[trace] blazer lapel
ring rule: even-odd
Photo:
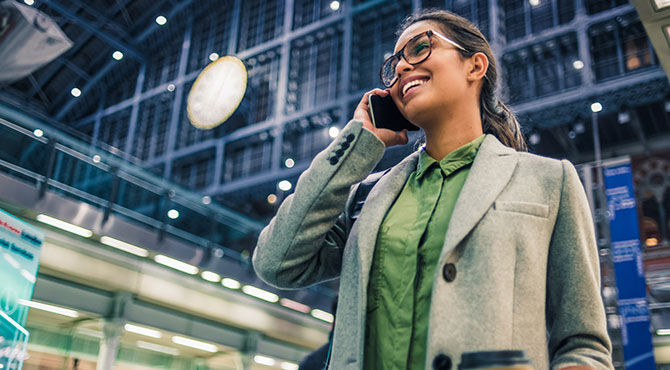
[[[415,170],[419,156],[419,152],[414,152],[394,167],[387,174],[383,176],[370,192],[363,207],[359,216],[358,244],[360,269],[360,279],[363,289],[366,290],[369,277],[369,272],[376,243],[378,231],[385,215],[403,188],[411,172]]]
[[[510,180],[517,163],[516,151],[503,145],[492,135],[486,135],[472,166],[469,174],[458,197],[446,235],[440,259],[441,262],[475,226],[488,210]]]

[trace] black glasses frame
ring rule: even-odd
[[[395,65],[393,69],[394,78],[388,84],[384,76],[384,71],[387,65],[397,59],[398,63],[402,57],[405,61],[411,65],[417,65],[429,58],[432,53],[433,44],[432,43],[432,36],[437,36],[449,43],[460,50],[465,52],[466,50],[460,45],[449,38],[439,33],[432,30],[428,30],[413,37],[408,41],[403,46],[400,50],[385,60],[380,70],[380,78],[385,87],[390,88],[396,83],[398,79],[395,70]],[[404,53],[405,48],[414,41],[427,35],[429,39],[429,50],[425,57],[418,61],[413,63],[409,62]]]

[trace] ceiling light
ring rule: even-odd
[[[165,25],[167,22],[167,18],[161,15],[156,18],[155,21],[158,25]]]
[[[241,289],[245,294],[250,295],[263,300],[273,303],[278,301],[279,297],[275,294],[250,285],[246,285]]]
[[[150,254],[147,250],[133,245],[107,236],[103,236],[99,239],[101,243],[114,248],[136,255],[142,257],[146,257]]]
[[[295,161],[291,158],[287,158],[285,161],[285,165],[287,168],[291,168],[295,165]]]
[[[41,129],[35,129],[33,132],[34,136],[38,137],[42,137],[44,133]]]
[[[335,11],[339,10],[340,6],[340,2],[338,1],[331,1],[330,5],[330,9],[333,11]]]
[[[153,343],[142,341],[137,341],[137,347],[140,348],[157,352],[159,352],[175,356],[179,355],[179,351],[175,348],[160,345]]]
[[[578,70],[582,69],[584,67],[584,63],[580,60],[575,60],[573,63],[573,68],[577,69]]]
[[[310,313],[311,308],[308,306],[303,304],[286,298],[282,298],[279,303],[283,306],[303,313]]]
[[[170,84],[167,86],[167,90],[171,92],[173,92],[175,89],[176,88],[174,84]]]
[[[599,102],[595,102],[591,104],[591,111],[595,113],[602,111],[603,107],[602,106]]]
[[[129,332],[146,336],[158,339],[162,337],[161,333],[160,331],[144,327],[134,325],[130,324],[125,324],[124,329]]]
[[[620,112],[618,115],[618,121],[620,124],[624,124],[630,122],[631,117],[629,112],[625,111],[626,112]]]
[[[286,180],[283,180],[278,183],[278,185],[279,189],[283,191],[289,191],[292,187],[292,183]]]
[[[331,127],[328,132],[331,138],[336,138],[339,134],[339,128],[335,127]]]
[[[275,204],[277,200],[277,196],[274,194],[269,194],[267,198],[268,203],[271,204]]]
[[[218,351],[218,347],[214,344],[199,341],[179,336],[172,336],[172,342],[189,347],[194,348],[213,353]]]
[[[529,0],[530,5],[533,6],[538,6],[540,4],[540,0]]]
[[[219,54],[214,52],[209,55],[209,60],[211,61],[215,61],[219,59]]]
[[[71,95],[75,97],[79,97],[81,94],[82,93],[81,90],[75,87],[76,88],[72,88],[71,93]]]
[[[171,209],[167,212],[167,216],[171,219],[177,219],[179,217],[179,213],[178,211],[174,209]]]
[[[75,318],[79,317],[79,313],[77,311],[47,304],[22,299],[18,299],[18,303],[22,305],[41,310],[61,315],[70,317]]]
[[[657,335],[670,335],[670,329],[658,329],[656,332]]]
[[[231,289],[239,289],[241,286],[241,284],[236,280],[229,278],[224,278],[223,280],[222,278],[221,284],[225,287]]]
[[[88,238],[92,236],[93,232],[87,229],[71,224],[49,216],[42,214],[37,214],[36,220],[41,222],[74,234],[79,235],[83,237]]]
[[[93,156],[92,159],[94,163],[99,163],[101,161],[101,157],[97,154]]]
[[[123,59],[124,55],[121,51],[115,51],[112,56],[115,60],[119,61],[119,60]]]
[[[100,339],[104,339],[104,333],[98,330],[89,329],[84,327],[80,327],[75,330],[76,333]]]
[[[316,318],[326,322],[331,323],[334,321],[334,317],[332,314],[322,310],[318,309],[314,309],[311,311],[311,315]]]
[[[272,358],[265,356],[260,355],[256,355],[255,357],[254,355],[254,362],[258,363],[259,364],[267,366],[274,366],[275,364],[275,360]]]
[[[211,198],[210,196],[203,196],[201,200],[203,204],[208,205],[210,204],[212,199]]]
[[[34,0],[24,0],[24,3],[30,6],[32,6],[34,4]]]
[[[281,368],[285,370],[297,370],[299,369],[299,365],[294,363],[288,362],[282,362],[281,364]]]
[[[154,260],[158,263],[177,270],[184,272],[188,274],[194,275],[198,273],[198,269],[197,267],[180,261],[160,254],[154,257]]]
[[[212,282],[217,283],[221,280],[221,276],[220,275],[210,271],[204,271],[201,273],[201,277],[205,280]]]

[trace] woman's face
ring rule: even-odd
[[[403,114],[413,123],[422,128],[423,123],[432,121],[436,115],[442,115],[462,103],[468,87],[466,59],[462,57],[458,49],[437,36],[432,36],[432,52],[426,60],[416,65],[411,65],[402,57],[395,68],[399,80],[390,88],[392,98]],[[398,39],[395,46],[394,53],[400,50],[407,42],[420,33],[430,30],[436,32],[443,33],[439,24],[429,21],[420,21],[409,26]],[[417,79],[423,82],[403,91],[406,84]]]

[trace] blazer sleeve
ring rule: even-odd
[[[569,161],[563,160],[563,181],[560,202],[549,251],[547,286],[548,291],[547,304],[547,320],[549,339],[549,352],[552,370],[573,365],[584,365],[599,369],[613,369],[611,357],[611,344],[607,330],[605,313],[600,291],[600,269],[592,217],[582,184],[575,169]]]
[[[259,277],[268,284],[285,289],[299,288],[315,284],[339,276],[341,267],[342,251],[346,243],[350,226],[348,217],[345,210],[352,186],[364,179],[374,168],[384,154],[385,145],[374,134],[363,128],[361,121],[352,120],[342,130],[337,138],[324,150],[315,157],[309,167],[300,177],[293,193],[284,200],[273,219],[261,232],[252,257],[252,264]]]

